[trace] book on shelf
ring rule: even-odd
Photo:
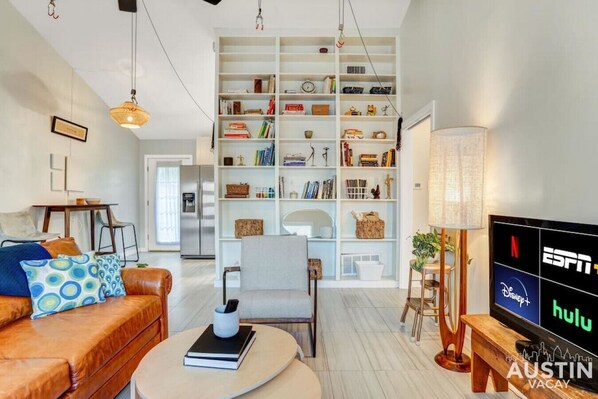
[[[343,166],[349,167],[353,166],[353,152],[348,142],[341,142],[340,147],[341,145],[341,156],[340,165]]]
[[[319,181],[307,181],[304,186],[302,193],[302,199],[336,199],[336,176],[334,176],[330,179]]]
[[[273,166],[274,164],[275,156],[274,143],[271,143],[269,147],[268,147],[263,150],[256,150],[254,157],[254,166]]]
[[[284,176],[279,176],[279,198],[284,198],[285,193],[284,180]]]
[[[269,115],[274,115],[275,113],[275,99],[273,96],[269,101],[269,102],[266,114]]]
[[[361,154],[360,156],[360,160],[359,165],[363,167],[377,167],[379,166],[377,154]]]
[[[273,138],[275,137],[274,132],[274,121],[271,119],[263,121],[258,134],[258,138]]]
[[[213,325],[211,324],[198,339],[184,356],[183,363],[186,366],[232,369],[238,369],[243,361],[256,338],[255,332],[251,326],[240,326],[239,333],[235,336],[230,338],[224,339],[216,337],[213,332]]]
[[[323,93],[326,94],[331,94],[336,93],[336,79],[333,77],[328,76],[324,79],[323,86]]]
[[[241,122],[230,122],[227,127],[223,129],[223,138],[237,138],[239,139],[248,138],[252,137],[245,123]]]
[[[286,154],[283,159],[283,166],[306,166],[306,157],[302,154]]]
[[[388,152],[383,153],[381,159],[382,157],[381,166],[384,167],[395,167],[396,165],[396,151],[393,147],[387,151]]]
[[[275,75],[270,75],[270,76],[267,83],[267,91],[265,91],[269,94],[274,94],[276,90],[276,80]]]
[[[219,102],[219,114],[222,115],[233,115],[233,101],[231,100],[220,99]]]

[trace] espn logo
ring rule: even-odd
[[[592,267],[598,272],[598,264],[592,264],[592,260],[590,256],[586,255],[558,249],[554,249],[549,247],[543,247],[543,256],[542,261],[547,264],[568,269],[573,265],[577,272],[581,272],[587,274],[591,274]]]

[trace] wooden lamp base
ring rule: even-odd
[[[438,365],[446,369],[451,371],[463,373],[467,373],[471,372],[471,360],[466,354],[461,354],[459,359],[457,359],[453,350],[446,351],[442,351],[437,354],[434,359]]]

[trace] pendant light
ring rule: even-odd
[[[149,113],[139,106],[136,97],[136,71],[137,49],[137,13],[132,13],[131,20],[131,97],[130,101],[126,101],[116,107],[110,109],[110,115],[112,119],[122,127],[132,129],[139,128],[148,122],[150,118]]]

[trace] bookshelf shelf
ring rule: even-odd
[[[390,102],[400,111],[400,89],[398,77],[398,39],[393,31],[386,36],[364,36],[373,63],[383,86],[393,87],[390,95],[369,94],[371,87],[380,86],[358,37],[345,37],[345,47],[338,49],[335,45],[336,32],[321,36],[297,35],[289,36],[274,34],[266,36],[252,32],[245,37],[234,31],[222,31],[216,42],[216,114],[219,107],[219,100],[241,101],[241,110],[261,108],[266,113],[271,98],[276,100],[274,115],[217,115],[215,148],[216,226],[216,276],[221,277],[223,267],[240,262],[240,240],[233,237],[235,219],[263,219],[264,234],[286,234],[281,221],[288,213],[302,209],[319,209],[329,214],[334,222],[334,238],[324,239],[317,237],[308,239],[309,256],[322,259],[324,275],[323,285],[329,287],[397,287],[399,252],[403,246],[399,244],[399,167],[340,167],[344,151],[341,146],[348,143],[353,163],[357,165],[362,154],[375,154],[379,163],[395,145],[397,116],[384,116],[380,108]],[[377,253],[386,266],[383,279],[379,281],[362,281],[355,278],[347,278],[341,274],[341,257],[342,253]],[[385,224],[386,239],[364,240],[355,238],[355,221],[350,211],[367,212],[377,211]],[[384,181],[389,174],[392,178],[390,199],[346,199],[345,186],[348,180],[366,180],[365,191],[370,198],[370,189],[380,186],[382,198],[386,196]],[[226,198],[226,184],[248,183],[251,196],[263,189],[274,189],[277,198]],[[315,152],[315,166],[284,166],[284,156],[295,154],[308,158],[313,148]],[[253,166],[256,152],[263,150],[274,147],[274,166]],[[323,199],[288,198],[293,190],[300,198],[305,190],[313,197],[317,187],[327,194],[336,193],[335,198]],[[254,79],[262,79],[262,90],[266,91],[272,75],[275,80],[275,93],[254,93]],[[245,139],[225,138],[223,133],[227,130],[248,130],[253,137]],[[303,104],[306,115],[283,114],[286,104]],[[258,138],[263,121],[272,121],[274,137]],[[363,130],[364,139],[342,139],[345,129]],[[312,115],[312,105],[329,105],[329,115]],[[241,154],[247,166],[223,166],[224,157],[232,157],[236,165]],[[341,89],[346,86],[364,87],[364,94],[344,94]],[[302,93],[301,86],[308,79],[317,87],[314,93]],[[366,66],[366,74],[348,74],[347,66]],[[368,103],[378,107],[377,116],[364,116]],[[372,133],[381,130],[387,132],[387,139],[372,139]],[[352,106],[363,112],[362,116],[343,115]],[[312,140],[303,137],[306,130],[314,131]],[[323,158],[324,148],[328,150],[327,167]],[[318,53],[321,47],[327,48],[329,53]],[[327,93],[329,87],[335,87],[335,93]],[[386,113],[395,114],[391,106]]]
[[[273,93],[258,93],[260,94],[252,93],[219,93],[219,97],[223,99],[244,100],[268,100],[276,95]]]
[[[226,143],[235,143],[254,142],[272,142],[276,140],[272,138],[241,138],[237,139],[233,138],[221,138],[217,139],[221,142]]]

